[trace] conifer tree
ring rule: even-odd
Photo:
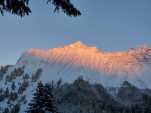
[[[6,98],[9,97],[9,92],[10,94],[8,86],[5,91],[5,96]]]
[[[43,91],[43,87],[44,87],[42,83],[40,82],[39,82],[35,93],[33,94],[34,96],[32,101],[29,105],[29,107],[27,113],[44,113],[44,110],[41,108],[43,107],[40,97],[42,95]]]
[[[11,87],[12,90],[15,90],[16,86],[14,81],[13,80]]]
[[[6,11],[11,13],[22,17],[26,15],[29,15],[31,13],[31,9],[29,5],[29,2],[32,0],[0,0],[0,14],[4,15],[4,11],[5,13]],[[54,7],[54,12],[62,10],[66,15],[71,16],[77,16],[81,15],[80,11],[76,8],[75,7],[71,2],[70,0],[46,0],[48,4],[51,4],[56,7]]]
[[[54,105],[54,101],[53,97],[54,98],[52,94],[52,91],[49,85],[43,85],[43,83],[41,82],[39,82],[35,93],[34,94],[33,100],[32,101],[29,105],[29,107],[27,111],[27,113],[57,113],[56,110],[55,106]]]
[[[45,89],[44,99],[43,97],[44,100],[43,100],[45,108],[45,110],[49,112],[50,113],[57,113],[57,110],[55,104],[55,99],[52,93],[52,87],[48,84],[46,84],[44,89]]]

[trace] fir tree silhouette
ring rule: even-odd
[[[53,96],[51,87],[48,85],[43,85],[43,83],[41,82],[39,82],[35,93],[34,94],[33,100],[29,104],[28,111],[27,109],[26,113],[57,113],[55,105],[54,96]]]
[[[11,12],[9,13],[14,14],[22,17],[26,15],[29,15],[31,12],[31,8],[29,6],[29,1],[31,0],[0,0],[0,12],[3,16],[4,14],[4,12]],[[47,4],[52,4],[54,7],[54,12],[57,12],[61,10],[67,15],[70,16],[77,16],[81,15],[81,12],[76,8],[74,6],[71,2],[70,0],[47,0]]]

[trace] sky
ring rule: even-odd
[[[61,46],[72,43],[76,41],[80,41],[89,45],[94,45],[103,50],[104,51],[122,51],[145,44],[151,47],[151,0],[71,0],[75,5],[83,14],[79,17],[74,18],[66,16],[63,12],[57,13],[53,13],[53,7],[46,4],[44,0],[31,0],[30,5],[32,10],[32,14],[23,18],[18,17],[14,15],[12,15],[5,13],[5,16],[0,16],[0,64],[4,65],[9,64],[15,64],[17,60],[22,54],[25,51],[30,48],[38,48],[47,49],[56,47]]]

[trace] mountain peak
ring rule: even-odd
[[[37,62],[40,62],[41,65],[42,60],[43,61],[48,61],[45,63],[49,64],[53,62],[53,64],[66,65],[68,66],[65,68],[73,67],[78,67],[86,69],[95,71],[101,73],[106,73],[110,75],[122,75],[120,74],[127,75],[138,74],[144,71],[145,65],[148,65],[148,61],[149,63],[151,59],[151,50],[149,49],[132,49],[128,51],[123,52],[103,52],[98,49],[97,48],[92,46],[88,46],[79,41],[78,42],[72,43],[72,44],[61,47],[55,48],[49,50],[35,49],[30,49],[20,58],[19,62],[23,64],[27,64],[28,63],[32,65],[35,64],[35,65],[38,64],[39,65]],[[146,48],[146,47],[147,46],[143,47]]]
[[[80,41],[76,41],[78,42],[75,42],[69,45],[71,47],[82,48],[86,48],[88,46],[84,44]]]

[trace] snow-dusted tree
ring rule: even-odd
[[[9,88],[7,87],[5,91],[5,96],[6,98],[9,97],[10,91],[9,93]]]
[[[15,90],[16,86],[14,81],[13,80],[11,87],[12,90]]]
[[[20,104],[17,104],[15,105],[14,106],[11,110],[11,113],[19,113],[20,109]]]
[[[44,113],[43,107],[43,103],[40,98],[41,96],[42,94],[43,96],[43,89],[44,87],[42,83],[40,82],[39,82],[35,93],[33,94],[34,96],[32,101],[31,102],[30,104],[29,102],[29,106],[27,112],[28,113]]]
[[[33,74],[31,78],[32,80],[32,82],[36,82],[40,77],[43,71],[40,67],[38,70],[37,68],[37,71]]]
[[[56,110],[55,104],[54,101],[54,96],[53,98],[51,87],[48,85],[43,85],[43,83],[41,82],[39,82],[35,93],[34,92],[34,96],[33,99],[29,105],[27,112],[28,113],[57,113]]]
[[[28,80],[24,80],[21,84],[18,90],[18,93],[21,94],[26,90],[29,85],[29,81]]]
[[[7,108],[5,108],[3,112],[4,113],[9,113],[9,109]]]

